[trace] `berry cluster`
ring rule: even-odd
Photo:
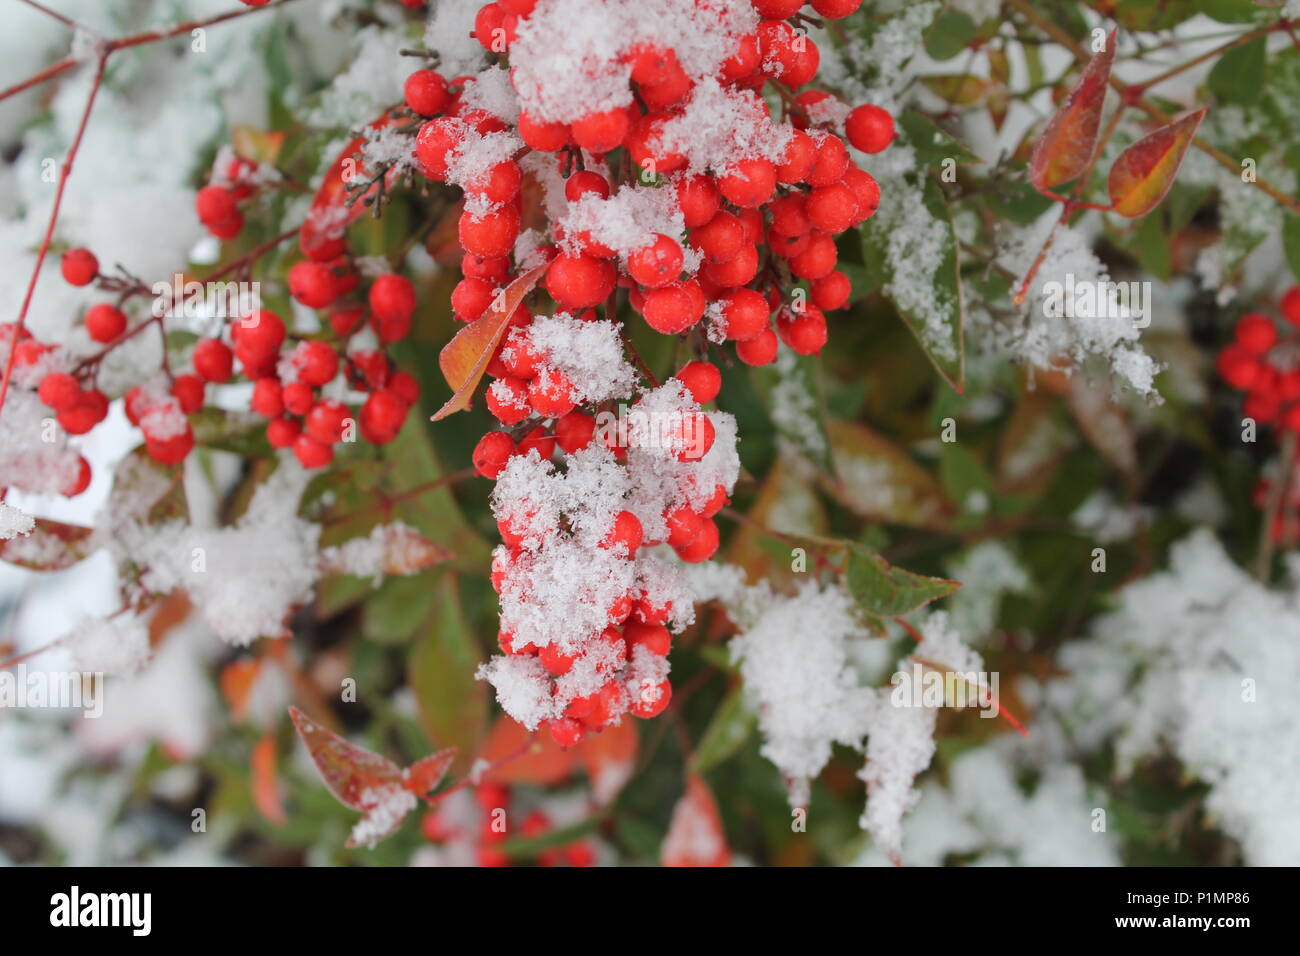
[[[536,839],[555,829],[557,824],[545,810],[539,807],[526,811],[517,829],[510,824],[512,795],[510,787],[491,782],[483,782],[476,787],[473,795],[474,811],[467,813],[459,806],[450,809],[446,801],[426,813],[421,824],[422,834],[430,843],[472,849],[474,862],[483,867],[502,867],[510,865],[510,858],[497,847],[508,838]],[[538,865],[586,867],[596,863],[595,849],[588,840],[580,840],[543,851],[538,857]]]
[[[502,599],[501,645],[506,654],[484,668],[506,710],[529,727],[543,726],[565,748],[627,714],[650,718],[667,707],[669,631],[690,621],[690,593],[652,551],[663,543],[687,563],[708,560],[720,545],[715,516],[728,499],[736,471],[734,420],[703,408],[719,395],[728,342],[742,364],[774,363],[782,342],[796,354],[815,355],[827,342],[826,312],[842,307],[851,295],[833,237],[871,217],[880,201],[878,183],[851,160],[849,146],[875,154],[895,137],[891,115],[869,104],[852,109],[825,91],[804,89],[819,68],[818,46],[800,30],[802,0],[657,0],[644,12],[601,5],[603,20],[575,31],[585,0],[499,0],[479,9],[473,35],[499,62],[476,76],[446,78],[431,68],[414,71],[405,82],[406,107],[425,119],[413,146],[419,170],[430,180],[459,186],[465,194],[458,227],[463,273],[450,299],[455,318],[470,323],[489,311],[510,281],[545,263],[542,287],[554,306],[519,304],[489,366],[486,408],[507,430],[486,433],[473,452],[477,473],[499,482],[492,500],[503,543],[494,560],[493,583]],[[696,355],[663,387],[626,368],[619,308],[623,301],[657,333],[682,337]],[[597,419],[623,399],[661,425],[610,432]],[[814,0],[814,11],[831,19],[849,15],[860,0]]]
[[[257,164],[243,157],[223,152],[218,158],[209,184],[198,191],[195,201],[195,208],[199,220],[214,238],[229,240],[237,238],[243,228],[245,220],[240,204],[250,200],[262,185],[261,169]]]
[[[1261,425],[1276,425],[1289,431],[1300,433],[1300,366],[1297,362],[1296,340],[1294,334],[1282,339],[1275,319],[1262,313],[1252,312],[1240,317],[1234,331],[1234,341],[1221,351],[1216,362],[1219,375],[1228,385],[1247,393],[1243,403],[1243,414]],[[1288,290],[1282,298],[1280,309],[1284,319],[1293,326],[1300,326],[1300,285]]]

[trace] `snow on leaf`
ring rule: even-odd
[[[360,135],[348,142],[340,152],[323,179],[301,228],[299,241],[302,251],[310,257],[341,237],[347,226],[366,212],[365,198],[377,192],[377,184],[370,186],[348,206],[348,185],[362,177],[369,178],[355,158],[368,139]],[[378,131],[390,125],[394,118],[386,112],[369,125],[369,130]],[[390,185],[399,171],[396,166],[386,173],[385,186]]]
[[[1096,148],[1102,110],[1112,65],[1115,57],[1117,32],[1112,29],[1102,50],[1096,53],[1036,143],[1030,162],[1029,170],[1031,182],[1039,192],[1045,192],[1078,177],[1088,165]]]
[[[236,125],[231,132],[234,149],[239,156],[259,164],[276,165],[287,135],[284,131],[262,131],[246,125]]]
[[[326,573],[350,574],[365,577],[400,576],[411,575],[452,558],[452,552],[429,540],[419,532],[401,522],[376,526],[368,537],[352,539],[339,546],[324,549],[321,554],[321,571]]]
[[[528,293],[534,289],[550,264],[543,264],[516,278],[496,297],[488,310],[476,320],[460,330],[456,335],[440,352],[439,365],[453,392],[452,396],[430,419],[436,421],[469,407],[474,392],[509,325],[510,317]]]
[[[327,788],[345,805],[355,810],[364,810],[363,794],[379,787],[405,785],[401,769],[387,758],[356,746],[311,720],[295,707],[289,707],[289,714]]]
[[[1160,203],[1172,185],[1186,152],[1208,110],[1201,109],[1154,131],[1131,145],[1116,158],[1108,177],[1108,190],[1115,212],[1130,219],[1143,216]]]
[[[38,571],[57,571],[71,566],[86,557],[92,549],[91,540],[93,529],[46,519],[37,518],[31,531],[24,535],[0,541],[0,559],[15,565]]]
[[[688,777],[686,791],[675,806],[667,834],[661,848],[661,865],[670,867],[727,866],[730,861],[730,854],[715,798],[701,776],[693,774]]]

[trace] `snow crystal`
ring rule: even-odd
[[[867,785],[867,803],[860,822],[862,827],[870,832],[876,845],[892,859],[902,858],[902,818],[917,802],[919,795],[912,787],[914,778],[929,766],[935,750],[933,735],[938,709],[922,706],[894,706],[889,691],[881,690],[875,693],[875,707],[871,717],[871,731],[866,750],[866,762],[859,775]]]
[[[694,272],[699,268],[700,255],[684,243],[685,223],[673,189],[630,185],[624,185],[606,199],[592,192],[584,195],[576,202],[570,203],[558,223],[566,236],[560,247],[575,255],[588,238],[613,250],[625,261],[628,255],[654,241],[657,233],[677,240],[682,246],[686,272]]]
[[[0,540],[11,540],[20,536],[29,535],[35,526],[35,521],[33,517],[0,500]],[[12,551],[7,551],[8,556],[12,559]]]
[[[793,126],[774,123],[764,102],[752,90],[722,85],[716,78],[710,77],[697,83],[684,109],[662,124],[658,141],[663,150],[685,156],[691,173],[726,173],[738,160],[760,158],[779,163],[793,134]]]
[[[365,812],[363,818],[354,826],[349,841],[354,845],[373,847],[377,842],[392,833],[418,803],[416,796],[410,791],[396,783],[366,788],[359,796],[358,801]]]
[[[476,17],[483,4],[477,0],[440,0],[430,5],[429,17],[424,36],[424,42],[427,49],[438,52],[440,69],[447,77],[476,73],[485,61],[485,50],[473,35]]]
[[[647,44],[674,51],[686,75],[698,81],[713,75],[722,61],[733,55],[740,37],[756,28],[758,18],[748,0],[640,0],[635,4],[614,0],[540,0],[531,15],[519,23],[517,36],[510,49],[511,67],[524,110],[538,120],[569,123],[592,113],[624,107],[632,102],[630,52]]]
[[[617,324],[609,321],[584,321],[563,312],[550,317],[538,316],[525,332],[530,343],[543,357],[542,367],[554,369],[564,373],[573,384],[580,404],[594,404],[629,394],[635,385],[636,373],[624,356],[624,348]]]
[[[87,619],[60,642],[70,653],[74,669],[84,672],[128,676],[137,672],[149,656],[150,647],[147,625],[139,618],[127,611],[101,620]]]

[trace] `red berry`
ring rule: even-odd
[[[1284,318],[1293,324],[1300,325],[1300,284],[1289,288],[1284,294],[1281,300],[1280,308]]]
[[[779,184],[792,185],[803,181],[813,168],[817,152],[817,148],[812,139],[806,132],[795,130],[787,146],[784,160],[776,166],[776,177]]]
[[[1242,390],[1251,389],[1261,374],[1263,366],[1257,357],[1239,345],[1230,345],[1219,354],[1216,364],[1219,374],[1229,385]]]
[[[556,444],[555,437],[548,435],[545,426],[539,425],[526,434],[519,442],[512,455],[523,457],[528,455],[535,450],[538,458],[543,461],[548,460],[553,456]]]
[[[801,313],[783,312],[778,319],[777,328],[782,340],[795,352],[802,355],[816,355],[826,343],[828,336],[825,317],[815,305],[807,304]]]
[[[687,289],[687,283],[674,283],[667,286],[652,290],[645,295],[641,311],[648,324],[658,332],[669,335],[679,334],[694,325],[702,315],[703,307]]]
[[[583,726],[579,721],[570,717],[551,718],[547,723],[548,730],[555,743],[563,749],[567,749],[576,745],[582,740],[585,733]]]
[[[669,545],[675,548],[681,548],[690,544],[700,532],[704,522],[704,517],[686,507],[681,507],[665,515],[665,519],[668,530],[666,540]]]
[[[289,291],[293,298],[305,306],[315,309],[323,308],[331,304],[337,296],[335,277],[329,266],[322,262],[311,260],[305,260],[297,263],[289,269],[288,278]]]
[[[583,412],[574,410],[557,419],[554,425],[555,438],[563,451],[570,454],[588,446],[594,437],[597,422],[594,417]]]
[[[232,334],[238,346],[253,355],[269,355],[276,352],[285,339],[285,326],[282,319],[275,313],[265,309],[258,309],[241,320],[232,329]]]
[[[773,163],[760,158],[742,160],[734,164],[728,172],[718,180],[718,187],[723,196],[734,204],[743,208],[760,206],[772,197],[776,184],[776,170]]]
[[[838,259],[838,253],[833,239],[828,235],[815,231],[811,236],[808,247],[798,254],[789,259],[790,270],[796,277],[812,280],[821,278],[834,270]]]
[[[60,412],[71,408],[77,404],[80,394],[80,386],[72,374],[57,372],[48,374],[42,380],[38,389],[38,396],[43,403],[55,411]]]
[[[587,308],[605,302],[613,291],[617,278],[615,266],[608,261],[584,255],[571,256],[563,254],[554,260],[546,275],[544,283],[546,290],[561,307],[571,310]]]
[[[628,708],[630,713],[639,718],[650,719],[662,713],[667,707],[671,699],[672,691],[670,681],[663,681],[659,683],[639,688],[634,692]]]
[[[629,658],[635,646],[644,646],[652,653],[658,656],[667,656],[671,648],[671,635],[667,627],[660,623],[644,623],[632,622],[625,625],[623,633],[628,646]]]
[[[829,311],[841,308],[847,303],[851,292],[851,282],[844,273],[837,271],[832,271],[825,276],[813,281],[810,288],[812,303],[824,311]]]
[[[76,475],[61,489],[61,494],[70,498],[82,494],[88,487],[92,477],[91,467],[85,458],[79,456]]]
[[[691,563],[697,563],[705,561],[712,557],[717,550],[719,543],[719,533],[716,523],[710,519],[703,519],[699,532],[688,545],[676,549],[677,553],[682,560]]]
[[[722,380],[721,373],[715,364],[704,361],[693,361],[684,365],[677,373],[675,377],[682,382],[697,402],[705,404],[714,400],[720,391]]]
[[[192,356],[192,363],[197,374],[207,381],[220,384],[230,380],[233,370],[233,356],[230,348],[217,339],[203,339],[196,344]]]
[[[1247,351],[1256,355],[1263,355],[1272,349],[1278,338],[1277,329],[1271,318],[1261,313],[1247,313],[1239,319],[1235,329],[1235,337],[1238,344]]]
[[[563,148],[569,141],[569,130],[565,123],[549,123],[536,120],[525,113],[521,113],[517,123],[517,132],[526,145],[540,152],[554,152]]]
[[[770,20],[786,20],[793,16],[803,4],[804,0],[751,0],[751,4],[760,17]]]
[[[627,261],[627,273],[645,288],[658,288],[676,280],[680,275],[683,265],[683,253],[680,245],[671,237],[655,233],[651,242],[630,254]]]
[[[331,462],[333,455],[333,448],[331,444],[321,442],[307,434],[300,434],[293,443],[293,451],[296,458],[303,467],[309,469],[323,468]]]
[[[620,107],[606,111],[592,113],[573,122],[570,127],[574,141],[586,151],[596,154],[605,153],[619,146],[628,133],[629,125],[628,112]]]
[[[485,434],[476,445],[472,457],[473,466],[480,476],[495,480],[498,476],[516,447],[507,432],[493,431]]]
[[[850,112],[845,121],[845,129],[847,137],[854,147],[864,152],[874,154],[886,148],[894,138],[894,118],[886,111],[874,105],[865,104],[857,107]]]
[[[391,375],[386,387],[408,406],[413,406],[420,400],[420,385],[416,378],[408,372],[398,370]]]
[[[732,258],[725,262],[707,264],[704,268],[704,276],[721,288],[735,288],[749,283],[757,273],[760,262],[757,246],[747,242]]]
[[[511,426],[520,422],[529,416],[532,410],[528,398],[528,384],[522,380],[511,377],[502,377],[495,382],[487,389],[485,401],[489,412],[505,425]]]
[[[846,17],[854,12],[860,7],[862,0],[810,0],[812,6],[819,15],[828,19],[840,19]]]
[[[738,343],[736,349],[737,357],[746,364],[753,366],[762,366],[770,364],[775,361],[778,349],[778,341],[776,336],[770,328],[765,328],[753,337]]]
[[[403,90],[405,102],[410,109],[423,116],[432,117],[444,111],[450,98],[446,80],[434,70],[422,69],[411,73],[406,79]]]
[[[108,408],[108,399],[101,391],[93,389],[79,393],[76,403],[71,407],[59,412],[56,417],[60,425],[70,434],[78,435],[87,433],[107,416]]]
[[[519,233],[520,225],[519,213],[514,206],[505,205],[478,218],[468,211],[463,212],[459,221],[458,232],[460,244],[466,251],[486,257],[507,256],[512,250]]]
[[[451,293],[450,302],[454,316],[460,321],[471,322],[483,315],[491,305],[497,294],[497,287],[493,282],[478,278],[464,278],[456,285]]]
[[[338,356],[334,349],[324,342],[318,341],[304,341],[292,352],[292,363],[298,373],[299,380],[313,386],[321,386],[333,380],[338,372]]]
[[[205,223],[208,230],[214,237],[225,240],[236,238],[242,230],[244,223],[244,218],[242,212],[236,211],[232,216],[219,222]]]
[[[413,286],[405,277],[390,273],[377,277],[371,287],[368,298],[372,314],[381,321],[402,322],[409,322],[416,307],[416,298]]]
[[[506,203],[514,199],[519,193],[522,183],[522,172],[518,164],[511,160],[506,160],[494,164],[483,173],[470,179],[464,184],[466,192],[479,195],[492,204]]]
[[[302,382],[293,382],[282,387],[281,394],[284,409],[291,414],[301,416],[306,415],[314,403],[314,393],[312,387]]]
[[[847,229],[853,222],[858,209],[858,198],[851,188],[841,183],[834,184],[813,189],[808,195],[806,203],[806,210],[809,221],[817,229],[826,233],[837,234]]]
[[[410,406],[399,394],[392,390],[382,389],[373,392],[362,406],[359,417],[359,428],[363,437],[371,443],[381,445],[393,441],[400,432],[409,410]]]
[[[719,211],[708,223],[692,230],[690,242],[709,262],[725,262],[735,257],[745,244],[745,227],[739,218],[724,211]]]
[[[557,418],[573,410],[576,403],[573,383],[562,371],[544,368],[528,384],[528,400],[534,411],[542,418]]]
[[[683,177],[678,180],[675,187],[680,207],[687,227],[693,229],[709,222],[717,212],[720,204],[720,196],[716,187],[709,177],[701,175]]]
[[[449,117],[440,117],[423,125],[416,137],[415,151],[422,170],[427,177],[436,181],[443,181],[447,176],[449,165],[449,156],[453,155],[464,139],[466,130],[463,121]]]
[[[640,547],[643,539],[643,531],[641,523],[632,512],[624,510],[615,515],[613,526],[599,545],[625,557],[632,558]]]
[[[301,431],[301,426],[296,420],[285,418],[276,418],[267,425],[267,435],[268,441],[274,448],[281,449],[286,448],[294,444]]]
[[[602,199],[608,198],[610,194],[610,188],[607,178],[593,171],[575,171],[565,182],[565,196],[571,202],[576,202],[586,195],[593,194]]]
[[[817,144],[812,166],[802,180],[814,187],[828,186],[842,180],[849,165],[849,159],[846,147],[838,137],[827,135]]]
[[[191,374],[182,374],[175,377],[172,386],[171,393],[176,399],[182,411],[187,414],[192,414],[196,412],[202,407],[204,399],[205,383],[199,376]]]
[[[199,219],[204,225],[223,224],[238,215],[235,194],[229,189],[223,186],[211,185],[199,190],[196,196],[196,212]]]
[[[750,289],[735,289],[722,295],[717,301],[721,304],[725,335],[729,340],[745,341],[753,338],[766,330],[771,309],[767,301],[760,293]]]
[[[250,401],[250,407],[252,411],[267,418],[276,418],[282,413],[284,408],[281,385],[279,381],[272,377],[262,377],[255,381],[252,395]]]
[[[846,169],[842,182],[853,191],[858,203],[858,207],[853,220],[853,224],[858,224],[873,216],[879,206],[880,190],[878,182],[869,174],[851,163]]]
[[[98,261],[94,254],[83,248],[74,248],[64,253],[61,262],[61,271],[65,280],[73,286],[84,286],[88,284],[95,278],[99,271]]]

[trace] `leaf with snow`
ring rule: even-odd
[[[349,574],[364,577],[380,578],[385,575],[405,576],[414,574],[454,557],[450,551],[430,541],[416,530],[399,521],[375,527],[369,536],[350,540],[341,545],[324,549],[321,554],[320,568],[323,573]]]
[[[674,807],[668,831],[661,848],[661,865],[668,867],[714,867],[730,865],[730,854],[715,797],[700,776],[692,773],[687,779],[686,791]]]
[[[29,519],[32,523],[28,532],[6,539],[0,534],[0,559],[15,565],[38,571],[56,571],[69,567],[86,557],[93,548],[93,529],[46,519]]]

